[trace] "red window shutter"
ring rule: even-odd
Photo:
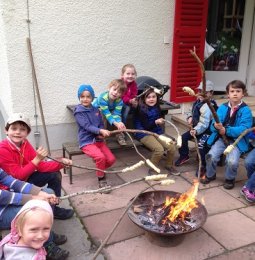
[[[171,100],[177,103],[194,101],[194,97],[190,96],[181,89],[185,86],[188,86],[194,89],[196,88],[201,80],[201,71],[197,63],[191,55],[190,52],[195,46],[197,55],[203,60],[204,54],[205,35],[207,20],[208,4],[208,0],[176,0],[175,7],[174,35],[173,40],[172,66],[171,79]]]

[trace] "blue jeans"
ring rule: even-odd
[[[255,191],[255,149],[253,149],[247,156],[245,159],[245,167],[247,171],[247,175],[248,179],[245,185],[251,191]]]
[[[42,187],[46,185],[47,185],[48,188],[52,189],[57,197],[60,197],[61,195],[61,184],[62,176],[59,170],[56,172],[43,173],[41,172],[35,172],[28,178],[27,182],[31,183],[37,186]]]
[[[205,134],[201,134],[197,136],[196,136],[198,143],[198,147],[201,158],[201,162],[203,167],[205,168],[206,167],[206,163],[205,156],[209,149],[208,148],[206,142],[209,136],[210,135]],[[189,151],[188,142],[189,141],[193,139],[193,137],[190,133],[190,131],[188,131],[183,134],[182,135],[182,145],[179,149],[179,153],[181,158],[187,157],[189,155]]]
[[[12,220],[13,220],[16,215],[22,207],[21,205],[17,206],[18,205],[10,205],[5,208],[0,217],[0,231],[2,228],[2,230],[6,229],[10,229]],[[42,190],[50,194],[54,193],[53,190],[46,188],[45,188]]]
[[[131,107],[130,106],[123,103],[122,112],[122,121],[125,125],[126,124],[128,115],[131,109]]]
[[[217,174],[216,173],[216,168],[221,156],[226,148],[226,146],[223,141],[220,137],[213,145],[210,150],[206,156],[206,175],[208,178],[212,177]],[[236,147],[235,147],[232,152],[227,155],[226,158],[226,162],[225,179],[229,180],[233,180],[235,179],[237,175],[237,171],[239,163],[239,159],[241,154],[238,148]]]

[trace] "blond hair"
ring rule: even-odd
[[[123,75],[127,69],[127,68],[131,68],[134,69],[135,74],[137,77],[137,72],[135,66],[132,64],[126,64],[122,67],[121,71],[121,75]]]
[[[122,95],[126,90],[127,86],[126,85],[122,79],[115,79],[113,80],[109,83],[108,88],[109,89],[114,86],[117,87],[117,88]]]

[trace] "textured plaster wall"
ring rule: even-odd
[[[102,1],[82,0],[78,1],[64,0],[45,0],[41,1],[35,0],[0,0],[1,15],[0,22],[1,29],[0,34],[0,74],[0,106],[4,119],[12,112],[24,112],[31,120],[33,126],[35,127],[35,114],[33,85],[30,62],[26,43],[26,39],[29,35],[27,19],[29,10],[30,28],[30,33],[38,83],[40,91],[46,124],[50,132],[49,137],[52,148],[59,148],[62,142],[75,138],[76,130],[72,115],[66,108],[66,104],[74,104],[78,101],[76,96],[77,88],[81,83],[88,83],[94,87],[97,94],[106,89],[107,85],[112,79],[120,77],[120,68],[127,63],[132,63],[136,66],[138,75],[152,76],[163,84],[170,84],[170,75],[174,10],[174,0],[161,0],[157,1],[135,0]],[[41,126],[41,118],[37,105],[38,122]],[[39,142],[44,142],[41,130],[41,138]],[[66,131],[62,136],[64,125]],[[31,135],[30,141],[34,141]]]

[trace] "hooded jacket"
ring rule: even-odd
[[[34,260],[45,260],[46,258],[46,252],[44,248],[36,249],[24,246],[21,246],[17,244],[20,238],[18,234],[18,230],[16,228],[16,224],[17,218],[22,212],[31,210],[34,208],[40,208],[45,210],[50,213],[52,220],[52,224],[53,222],[53,214],[52,209],[48,202],[41,200],[30,200],[22,207],[13,220],[11,224],[11,232],[5,237],[3,239],[0,243],[0,259],[9,260],[17,260],[21,259]]]
[[[130,99],[132,99],[136,97],[138,92],[137,83],[134,81],[129,83],[127,82],[124,83],[127,85],[127,89],[122,97],[123,102],[127,105],[130,105]]]
[[[80,104],[75,107],[74,112],[74,116],[76,121],[78,125],[78,137],[79,147],[81,148],[86,145],[95,143],[96,142],[104,141],[102,140],[104,139],[100,138],[99,139],[100,129],[104,129],[104,125],[101,114],[98,108],[96,108],[92,106],[88,108]]]

